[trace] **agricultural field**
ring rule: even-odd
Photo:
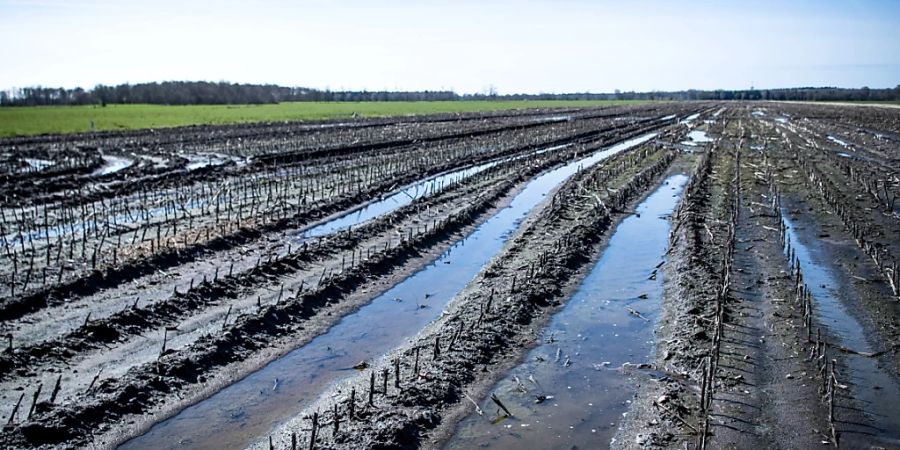
[[[378,117],[410,115],[460,113],[484,111],[498,111],[534,108],[577,108],[648,103],[637,101],[425,101],[357,102],[287,102],[275,104],[245,105],[189,105],[179,106],[140,104],[123,104],[70,106],[0,107],[0,137],[116,130],[129,130],[200,125],[217,125],[262,122],[277,122],[307,120],[336,120],[357,117]]]
[[[297,122],[290,113],[264,123],[214,124],[252,120],[216,111],[207,125],[171,128],[186,117],[163,123],[123,122],[108,132],[7,137],[0,140],[0,331],[5,349],[0,356],[0,443],[4,448],[325,449],[394,448],[596,448],[898,448],[900,433],[900,109],[843,105],[754,102],[587,103],[477,112],[450,109],[350,111],[380,117],[304,116],[342,120]],[[63,126],[15,134],[77,131]]]

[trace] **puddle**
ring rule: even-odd
[[[152,163],[154,168],[165,168],[168,160],[162,157],[151,155],[146,155],[142,154],[137,156],[141,158]]]
[[[649,279],[666,252],[669,227],[668,215],[672,212],[688,179],[686,175],[673,175],[636,208],[637,214],[623,220],[612,235],[607,249],[561,312],[555,315],[544,332],[543,343],[529,352],[524,362],[510,372],[492,389],[515,416],[496,423],[497,408],[488,397],[479,403],[485,416],[473,414],[459,424],[446,449],[490,448],[495,449],[546,448],[598,448],[611,441],[617,431],[619,421],[628,411],[639,380],[633,372],[623,372],[620,367],[626,363],[640,363],[653,361],[655,327],[662,295],[662,275]],[[517,390],[516,376],[528,393]],[[540,395],[547,398],[539,403]]]
[[[696,146],[708,143],[713,141],[713,139],[709,138],[706,132],[701,130],[692,130],[687,134],[688,140],[680,142],[681,144],[691,146]]]
[[[560,116],[538,117],[531,121],[538,122],[560,122],[571,121],[575,119],[570,115],[564,115]]]
[[[122,157],[107,155],[100,155],[104,161],[104,164],[99,168],[90,174],[91,177],[104,176],[118,172],[127,168],[134,164],[134,160]]]
[[[247,158],[216,153],[202,153],[198,154],[185,154],[181,156],[189,161],[184,168],[188,171],[192,171],[207,167],[224,165],[229,162],[233,162],[239,167],[246,166],[249,161]]]
[[[482,268],[503,246],[529,212],[545,198],[546,194],[581,169],[595,164],[615,154],[651,140],[657,133],[651,133],[607,148],[537,176],[504,208],[442,254],[432,263],[406,279],[355,312],[344,317],[325,333],[201,402],[154,426],[145,434],[125,443],[121,448],[176,448],[211,449],[244,447],[264,436],[284,420],[300,412],[304,406],[312,402],[329,386],[353,374],[352,366],[363,360],[378,358],[400,345],[440,315],[444,307]],[[391,323],[390,327],[373,325]]]
[[[689,124],[695,120],[700,116],[700,113],[696,113],[687,117],[681,121],[679,122],[682,124]]]
[[[659,121],[663,121],[672,120],[678,117],[674,114],[672,115],[670,115],[660,118]]]
[[[566,144],[541,149],[522,155],[504,158],[470,167],[441,174],[418,181],[404,188],[377,201],[359,207],[331,220],[298,233],[297,237],[300,242],[312,238],[319,237],[362,224],[377,217],[391,212],[413,202],[413,201],[442,191],[468,178],[500,164],[565,148],[570,144]]]
[[[331,220],[298,233],[297,236],[299,241],[331,234],[337,231],[358,225],[393,211],[411,203],[415,200],[440,192],[447,188],[468,178],[506,161],[501,160],[491,162],[468,168],[447,173],[416,182],[404,188],[377,201],[370,203]]]
[[[40,159],[34,158],[22,158],[29,166],[20,170],[20,172],[39,171],[43,170],[56,164],[54,161]]]
[[[848,143],[842,140],[828,134],[827,138],[831,141],[836,143],[842,146],[843,147],[848,148],[852,147]]]
[[[852,291],[852,280],[831,264],[830,259],[822,247],[827,244],[808,246],[809,232],[800,237],[792,221],[782,212],[792,247],[799,259],[804,279],[814,298],[814,310],[818,319],[832,334],[837,336],[840,345],[861,352],[873,352],[864,334],[863,327],[845,306],[841,299],[852,299],[856,297]],[[900,385],[885,371],[878,366],[876,359],[849,353],[843,353],[849,373],[838,374],[839,382],[849,384],[853,397],[863,404],[863,411],[876,428],[863,425],[863,432],[888,434],[894,444],[900,443],[900,404],[895,400],[900,399]],[[840,408],[835,414],[840,421]]]

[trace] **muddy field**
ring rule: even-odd
[[[0,445],[10,448],[606,448],[900,448],[900,237],[900,109],[771,103],[661,103],[596,109],[540,110],[316,123],[283,123],[18,138],[0,141],[0,236],[0,319],[5,349],[0,358],[0,415],[6,421]]]

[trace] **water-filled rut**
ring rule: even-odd
[[[849,280],[840,279],[847,276],[830,261],[822,244],[812,241],[810,235],[797,227],[788,214],[781,212],[786,228],[786,233],[794,253],[800,264],[805,282],[813,298],[813,309],[819,323],[838,339],[838,344],[856,352],[869,354],[874,351],[866,335],[863,325],[844,302],[854,298],[854,294],[848,291]],[[865,413],[872,425],[847,423],[843,425],[847,433],[859,432],[876,435],[893,445],[900,445],[900,404],[883,400],[900,398],[900,387],[894,377],[874,358],[851,352],[843,352],[847,367],[846,372],[838,375],[841,383],[846,383],[854,399],[862,404]],[[836,406],[836,417],[840,418],[842,409],[850,405]]]
[[[201,402],[158,424],[145,434],[124,444],[122,448],[176,448],[183,445],[192,448],[231,448],[247,445],[313,400],[329,385],[353,373],[352,367],[360,361],[377,357],[397,347],[440,314],[444,305],[460,291],[503,246],[527,215],[544,200],[546,195],[578,171],[598,163],[613,155],[651,140],[656,134],[650,133],[598,151],[535,177],[512,200],[510,204],[456,243],[429,265],[343,319],[324,334]],[[390,322],[390,327],[377,326]]]
[[[542,343],[528,353],[521,364],[510,371],[491,389],[513,413],[513,417],[500,419],[503,415],[494,414],[497,408],[489,397],[479,402],[484,416],[473,414],[461,422],[445,449],[481,448],[515,449],[525,444],[534,448],[591,448],[614,437],[619,419],[627,412],[637,383],[647,375],[635,375],[636,364],[651,361],[654,349],[653,332],[661,301],[663,277],[660,268],[666,250],[669,226],[668,216],[673,210],[688,179],[684,174],[672,175],[617,226],[605,251],[563,309],[555,315],[544,331]]]

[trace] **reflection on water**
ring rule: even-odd
[[[326,222],[315,226],[298,233],[298,240],[302,241],[310,238],[325,236],[358,225],[396,210],[418,199],[441,192],[466,179],[493,167],[507,162],[526,158],[569,147],[570,143],[541,149],[522,155],[508,157],[462,169],[456,170],[441,174],[418,181],[404,188],[377,201],[369,203]]]
[[[653,331],[658,315],[662,290],[661,261],[666,250],[669,227],[668,216],[673,210],[688,179],[686,175],[673,175],[636,208],[636,214],[625,219],[615,230],[605,251],[562,311],[555,315],[544,332],[542,343],[528,353],[524,362],[509,372],[493,389],[515,416],[495,423],[497,409],[489,398],[480,403],[485,416],[472,415],[462,422],[445,448],[452,449],[487,448],[501,449],[540,448],[604,448],[616,433],[619,420],[628,410],[638,379],[621,370],[623,364],[651,362],[654,349]]]
[[[90,174],[90,176],[94,177],[107,175],[115,173],[129,167],[134,164],[134,160],[117,156],[105,155],[101,155],[101,157],[104,161],[103,165]]]
[[[174,417],[158,424],[145,434],[124,444],[121,448],[203,448],[214,449],[243,447],[264,436],[282,421],[297,413],[330,385],[354,374],[350,368],[360,361],[379,357],[399,346],[440,315],[443,308],[481,269],[502,247],[532,209],[542,202],[546,195],[579,170],[595,164],[615,154],[648,141],[657,135],[651,133],[599,151],[537,176],[504,208],[444,253],[433,263],[409,277],[355,312],[346,316],[325,333],[203,401],[184,410]]]
[[[799,233],[787,215],[782,212],[782,217],[787,227],[787,234],[796,256],[799,260],[804,280],[812,295],[816,319],[831,333],[837,335],[839,344],[856,351],[871,353],[873,349],[866,338],[862,324],[851,314],[843,302],[856,297],[847,287],[853,282],[825,255],[822,247],[825,243],[817,245],[809,233]],[[864,404],[865,413],[877,428],[865,430],[869,432],[880,431],[888,436],[891,443],[900,444],[900,405],[897,401],[900,397],[900,386],[878,363],[877,359],[846,352],[842,356],[846,359],[849,373],[841,375],[841,383],[850,382],[853,397]]]

